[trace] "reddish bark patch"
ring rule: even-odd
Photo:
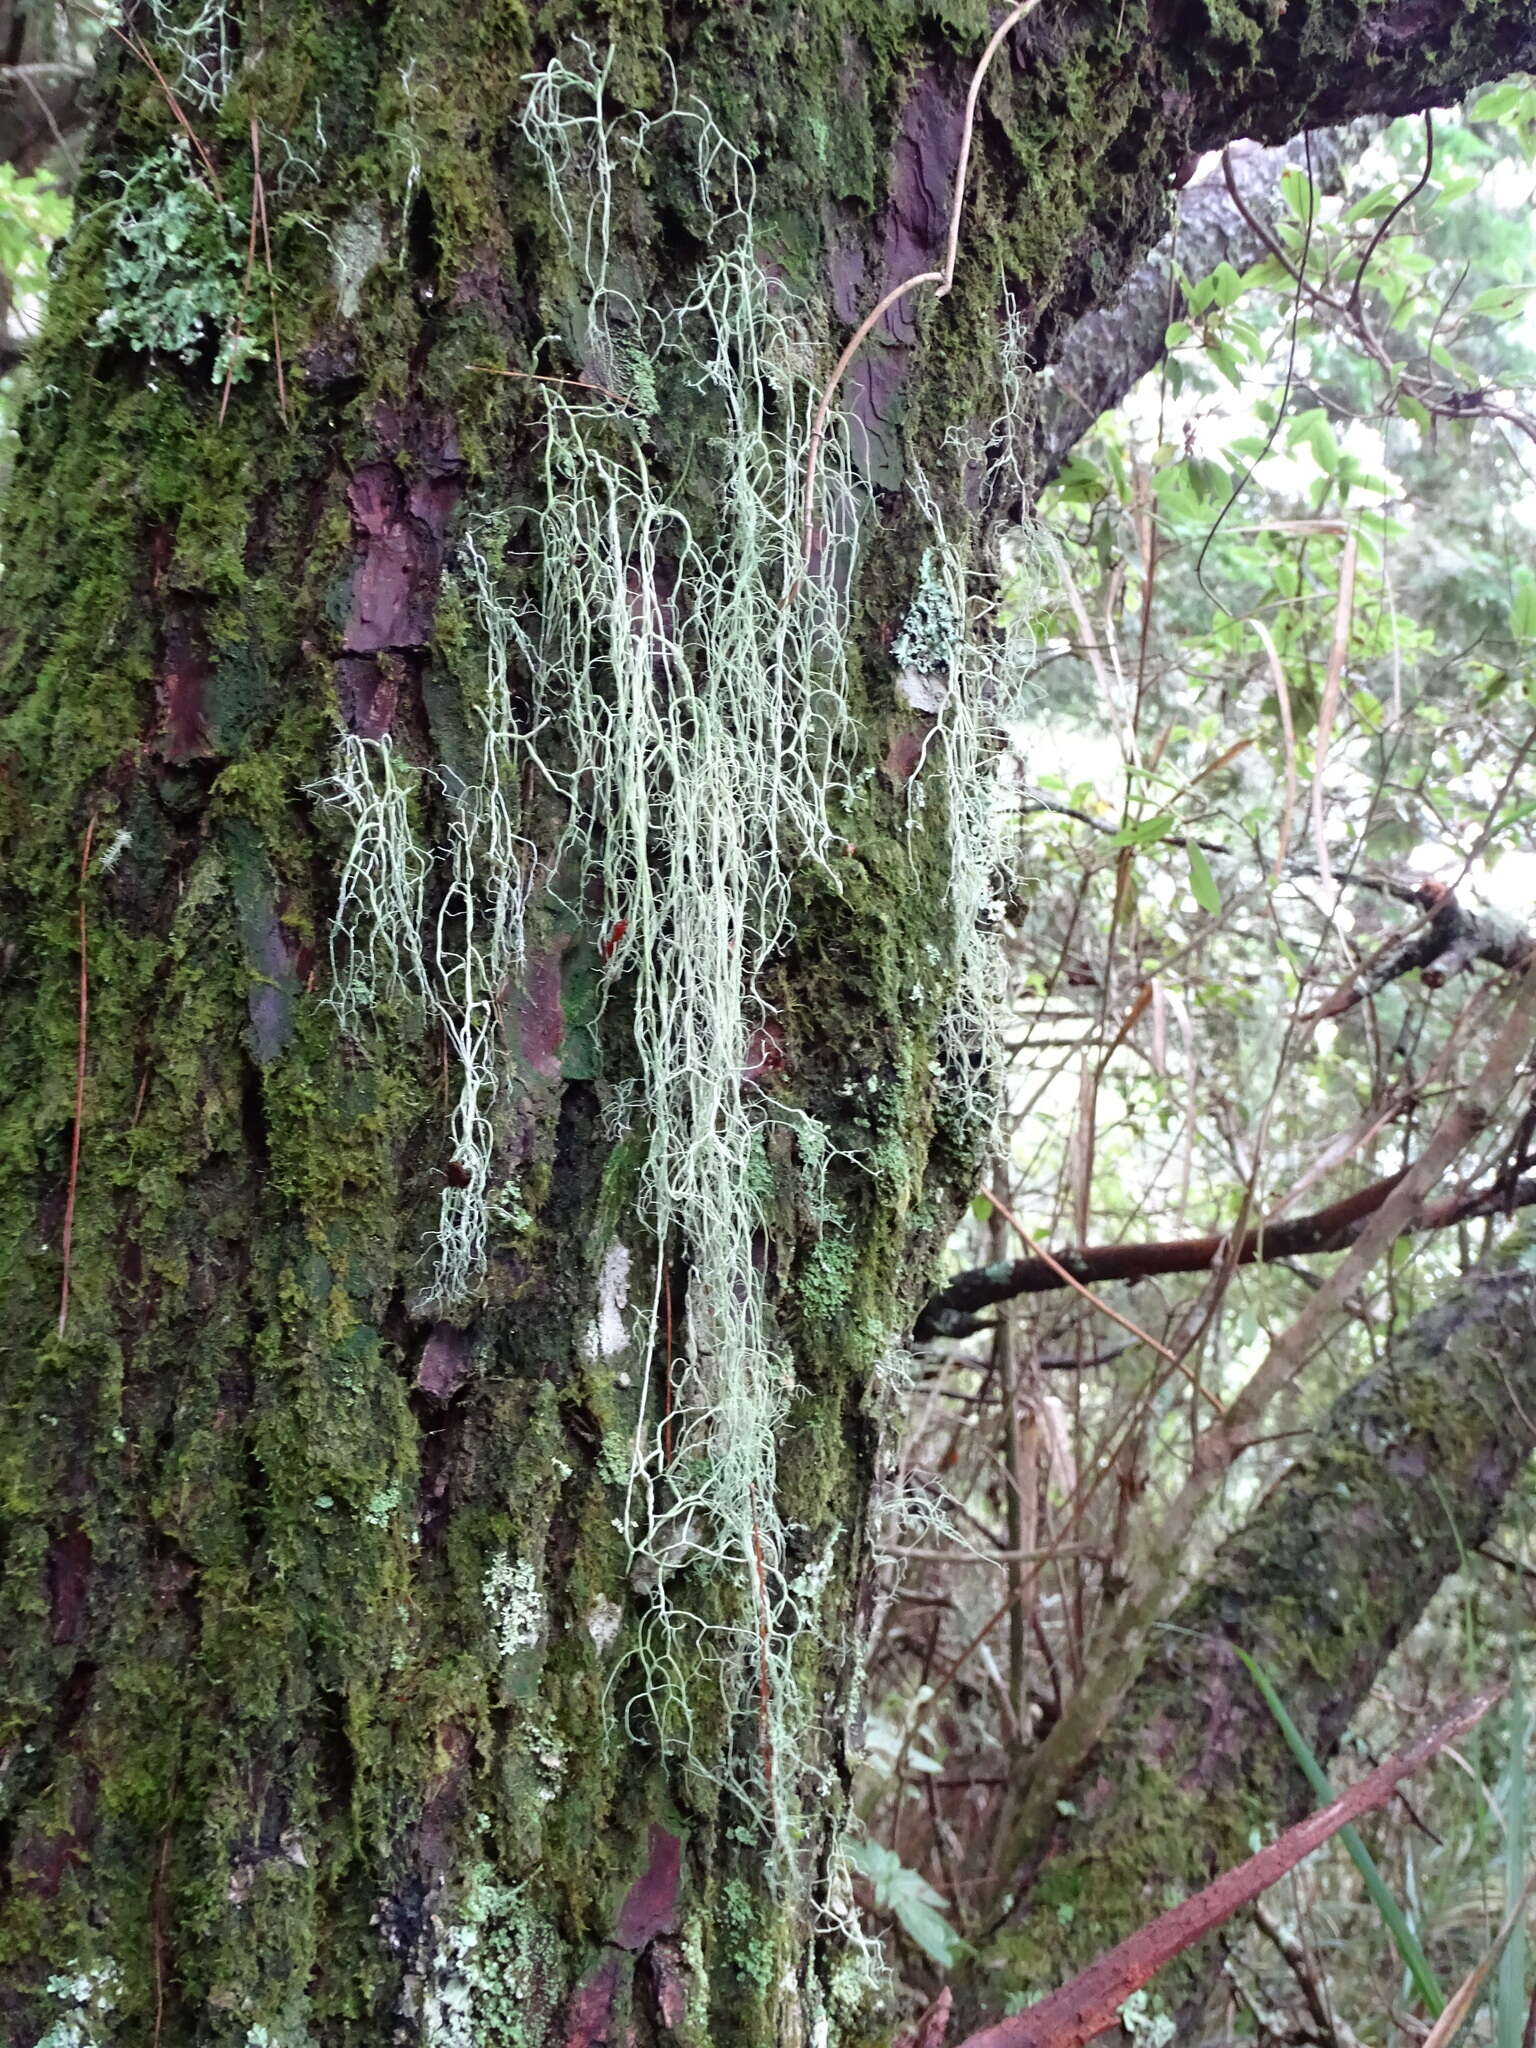
[[[787,1060],[783,1027],[774,1019],[752,1027],[748,1035],[743,1079],[754,1080],[783,1071]]]
[[[78,1522],[71,1522],[50,1546],[46,1563],[46,1574],[51,1622],[51,1641],[57,1645],[78,1642],[83,1635],[84,1610],[92,1572],[93,1552],[90,1538]]]
[[[938,267],[948,239],[953,181],[959,158],[963,125],[963,106],[946,81],[932,67],[917,76],[902,113],[901,126],[894,145],[889,202],[885,222],[883,259],[887,288],[907,278]],[[915,337],[916,305],[911,297],[895,304],[886,315],[882,326],[894,340],[909,344]]]
[[[952,2015],[953,1995],[950,1986],[945,1986],[921,2018],[915,2032],[902,2038],[897,2048],[944,2048]]]
[[[425,1392],[442,1401],[450,1400],[469,1375],[470,1343],[468,1332],[441,1320],[431,1330],[417,1369],[416,1385]]]
[[[924,747],[924,735],[915,732],[905,731],[897,734],[892,739],[882,763],[882,773],[893,787],[903,787],[911,778],[921,761]]]
[[[677,1906],[681,1874],[681,1839],[653,1822],[649,1831],[649,1853],[646,1869],[631,1887],[618,1912],[613,1939],[623,1948],[640,1951],[659,1936],[677,1932]]]
[[[355,470],[348,489],[348,506],[362,543],[361,558],[356,572],[344,644],[349,653],[376,654],[388,648],[422,647],[430,636],[441,564],[441,536],[417,518],[412,502],[413,491],[392,462],[378,462]]]
[[[568,941],[563,933],[551,946],[528,963],[518,1007],[517,1038],[523,1062],[530,1071],[545,1081],[556,1082],[561,1078],[560,1052],[565,1034],[561,981],[561,957]]]
[[[688,2004],[688,1977],[680,1946],[674,1941],[658,1940],[649,1948],[642,1965],[649,1977],[656,2013],[669,2031],[677,2031],[685,2018]]]
[[[607,2048],[611,2038],[610,2029],[622,1958],[614,1957],[601,1965],[573,1995],[563,2016],[561,2042],[563,2048]]]
[[[889,200],[883,223],[880,292],[941,265],[948,235],[951,198],[963,126],[963,106],[949,83],[932,66],[918,75],[907,98],[893,149]],[[854,439],[855,453],[878,480],[895,483],[895,476],[881,474],[895,460],[893,439],[897,395],[908,371],[921,291],[907,295],[892,305],[847,373],[846,411],[864,431]],[[854,270],[847,256],[840,257],[834,286],[849,284]]]
[[[364,655],[424,647],[431,635],[447,527],[463,485],[463,468],[450,422],[420,412],[382,407],[374,423],[387,456],[354,469],[346,495],[354,527],[361,544],[343,645],[347,654]]]
[[[179,762],[208,757],[214,752],[208,729],[207,685],[211,674],[211,662],[200,630],[185,615],[173,613],[167,618],[157,695],[160,713],[156,750],[165,761]]]
[[[339,706],[350,733],[365,739],[378,740],[389,732],[398,704],[405,665],[388,657],[344,656],[335,665],[335,681]]]

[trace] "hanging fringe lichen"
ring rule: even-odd
[[[339,744],[331,777],[314,792],[351,827],[332,931],[332,1002],[347,1028],[356,1030],[362,1013],[381,1003],[411,1007],[443,1036],[457,1087],[450,1118],[452,1174],[442,1193],[423,1308],[455,1308],[471,1298],[485,1275],[489,1227],[499,1207],[515,1206],[515,1191],[495,1183],[497,1124],[509,1078],[499,1045],[498,1007],[524,962],[524,914],[533,879],[535,849],[515,828],[520,735],[514,728],[508,674],[509,641],[486,562],[470,536],[464,547],[466,571],[486,649],[485,684],[473,714],[481,729],[480,753],[473,781],[444,768],[436,773],[449,821],[445,843],[430,850],[421,845],[414,822],[421,791],[422,773],[400,759],[387,736],[374,741],[347,734]],[[428,898],[435,894],[436,910],[428,931]]]
[[[794,1383],[789,1362],[774,1340],[755,1248],[766,1228],[762,1138],[778,1112],[755,1079],[754,1045],[770,1021],[762,970],[787,937],[795,870],[822,861],[834,841],[829,809],[841,791],[847,622],[841,592],[857,499],[843,443],[824,456],[816,512],[823,539],[817,573],[802,572],[803,483],[815,395],[812,352],[789,299],[753,249],[751,169],[699,108],[671,114],[691,145],[710,251],[686,300],[644,319],[608,283],[614,150],[638,149],[654,123],[608,121],[601,73],[552,66],[534,80],[523,131],[539,157],[586,286],[585,362],[627,405],[547,387],[546,497],[539,517],[545,576],[536,624],[521,635],[537,715],[562,735],[570,767],[544,764],[568,803],[585,898],[610,938],[607,975],[627,985],[639,1077],[629,1105],[645,1144],[644,1203],[656,1246],[686,1246],[689,1263],[685,1354],[673,1360],[666,1417],[656,1380],[666,1364],[653,1334],[625,1517],[637,1574],[652,1591],[639,1649],[644,1679],[630,1708],[688,1755],[700,1657],[714,1661],[729,1712],[748,1701],[758,1729],[734,1782],[786,1848],[796,1833],[791,1755],[799,1722],[789,1652],[805,1616],[784,1571],[784,1536],[776,1505],[776,1448]],[[696,390],[714,422],[716,521],[703,535],[657,483],[633,423],[668,385]],[[708,1623],[684,1590],[714,1566],[738,1592]],[[798,1118],[803,1159],[812,1179],[825,1172],[825,1132]]]
[[[804,499],[821,365],[800,309],[754,248],[752,170],[698,105],[614,118],[605,104],[605,65],[555,62],[531,78],[523,126],[579,289],[563,347],[582,379],[530,379],[525,388],[542,411],[542,487],[534,504],[472,515],[456,572],[485,652],[482,753],[472,778],[408,769],[385,741],[343,740],[324,797],[351,825],[335,930],[336,1006],[349,1026],[380,1001],[413,1007],[445,1038],[460,1078],[452,1126],[457,1185],[444,1193],[427,1302],[451,1309],[473,1298],[484,1271],[490,1222],[515,1197],[496,1183],[497,1126],[507,1081],[495,1034],[496,996],[519,971],[534,856],[518,828],[519,775],[538,774],[564,807],[565,831],[542,873],[587,928],[633,1040],[632,1076],[607,1091],[610,1135],[633,1134],[653,1276],[624,1516],[632,1582],[649,1596],[620,1685],[631,1726],[739,1795],[786,1857],[801,1837],[812,1714],[793,1673],[796,1639],[814,1624],[832,1555],[791,1579],[777,1500],[777,1455],[795,1385],[760,1271],[773,1186],[764,1146],[772,1125],[788,1129],[798,1154],[805,1214],[826,1216],[827,1130],[764,1090],[762,1051],[773,1029],[765,972],[790,935],[791,887],[809,866],[834,888],[832,811],[847,798],[847,591],[861,497],[844,435],[821,442],[811,516]],[[932,774],[942,772],[950,846],[948,921],[956,934],[942,1064],[981,1101],[996,963],[986,921],[997,878],[996,731],[1012,705],[1026,642],[994,600],[978,605],[927,482],[916,487],[933,539],[895,657],[932,699],[935,727],[911,793],[917,830]],[[692,166],[693,227],[705,249],[684,297],[638,305],[613,283],[610,241],[622,178],[664,127]],[[678,480],[654,466],[650,423],[663,399],[698,407],[697,471]],[[702,1663],[746,1736],[728,1764],[694,1734]],[[519,586],[505,568],[513,517],[533,536],[537,587]],[[447,839],[427,848],[416,823],[429,794],[447,806]],[[612,1317],[596,1326],[595,1360],[632,1340]],[[686,1306],[663,1299],[670,1259],[687,1268]]]

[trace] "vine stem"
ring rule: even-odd
[[[827,419],[847,370],[870,334],[891,308],[913,291],[929,283],[937,286],[935,298],[944,298],[952,288],[958,257],[963,211],[979,96],[995,56],[1009,34],[1039,4],[1039,0],[1018,0],[996,27],[971,75],[966,99],[943,268],[914,275],[890,289],[854,331],[839,358],[817,404],[810,431],[803,490],[805,508],[802,541],[802,569],[785,602],[796,595],[811,557],[813,534],[814,488]]]

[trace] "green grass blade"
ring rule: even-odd
[[[1447,2000],[1434,1972],[1402,1910],[1386,1884],[1356,1828],[1347,1825],[1338,1834],[1358,1870],[1367,1891],[1431,2017],[1439,2017]],[[1271,1679],[1255,1658],[1234,1645],[1235,1652],[1252,1676],[1304,1775],[1322,1803],[1331,1803],[1336,1795],[1326,1774],[1288,1712]]]
[[[1527,1790],[1525,1760],[1529,1731],[1529,1711],[1525,1697],[1521,1660],[1517,1646],[1511,1678],[1509,1757],[1504,1804],[1505,1856],[1505,1899],[1512,1904],[1523,1895],[1527,1881]],[[1499,1960],[1494,1990],[1495,2048],[1522,2048],[1527,2012],[1525,1985],[1527,1945],[1523,1915],[1516,1920]]]

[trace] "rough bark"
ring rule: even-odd
[[[0,1213],[5,1309],[0,2033],[7,2042],[516,2048],[546,2042],[796,2043],[848,2022],[824,1882],[840,1814],[843,1716],[855,1673],[863,1515],[877,1456],[869,1399],[886,1333],[910,1319],[978,1141],[922,960],[948,958],[943,782],[914,827],[909,784],[929,726],[893,690],[891,639],[912,616],[931,532],[901,488],[920,463],[963,539],[975,494],[945,449],[995,414],[996,278],[1011,278],[1033,348],[1110,291],[1162,228],[1169,175],[1191,148],[1418,105],[1536,60],[1536,22],[1521,3],[1047,8],[1014,37],[986,93],[957,289],[895,308],[847,382],[858,450],[879,506],[854,587],[850,692],[857,739],[833,877],[804,882],[754,1067],[787,1118],[814,1111],[834,1149],[814,1217],[788,1148],[765,1144],[761,1278],[795,1394],[776,1450],[784,1548],[745,1586],[683,1554],[692,1612],[736,1628],[772,1585],[817,1610],[794,1655],[807,1714],[785,1771],[799,1835],[776,1855],[752,1797],[761,1735],[755,1673],[717,1669],[702,1630],[673,1676],[691,1720],[686,1753],[657,1744],[632,1659],[657,1593],[617,1531],[643,1390],[643,1313],[588,1344],[615,1240],[633,1254],[632,1300],[665,1299],[686,1351],[690,1247],[649,1247],[635,1149],[603,1121],[635,1074],[618,929],[591,930],[578,887],[535,896],[526,970],[497,996],[508,1084],[496,1159],[515,1188],[474,1313],[422,1316],[422,1249],[454,1174],[442,1042],[405,1004],[353,1037],[326,1002],[341,836],[314,794],[341,731],[453,776],[471,755],[487,653],[463,594],[465,518],[488,508],[510,521],[509,575],[541,501],[547,409],[536,390],[482,368],[593,378],[571,335],[581,281],[517,129],[530,71],[582,38],[613,55],[608,102],[619,113],[702,103],[756,168],[757,251],[800,300],[806,352],[821,370],[880,291],[938,256],[982,10],[822,4],[622,9],[449,0],[386,9],[273,0],[240,24],[221,101],[193,121],[228,213],[211,206],[154,70],[115,43],[9,501],[0,766],[5,984],[0,1002]],[[676,123],[615,178],[616,279],[631,307],[674,303],[705,236]],[[255,360],[222,400],[211,331],[172,347],[167,287],[123,222],[193,205],[203,274],[272,355],[255,137],[285,372]],[[722,412],[696,378],[656,392],[647,460],[705,538],[724,516]],[[562,825],[559,804],[531,777],[519,824],[547,863]],[[418,801],[444,830],[450,797],[425,782]],[[666,609],[666,563],[636,594]]]
[[[1320,1424],[1314,1440],[1220,1552],[1200,1588],[1178,1612],[1049,1840],[1014,1878],[1008,1918],[961,1993],[961,2017],[996,2011],[1009,1991],[1039,1997],[1109,1945],[1249,1854],[1254,1829],[1268,1834],[1316,1804],[1267,1705],[1233,1651],[1235,1645],[1262,1663],[1308,1743],[1323,1758],[1335,1751],[1367,1689],[1448,1574],[1496,1528],[1505,1497],[1536,1447],[1536,1280],[1525,1251],[1504,1270],[1472,1273],[1395,1343],[1389,1364],[1344,1394]],[[1163,1971],[1153,1987],[1178,2024],[1178,2040],[1193,2040],[1217,1979],[1209,1943]]]

